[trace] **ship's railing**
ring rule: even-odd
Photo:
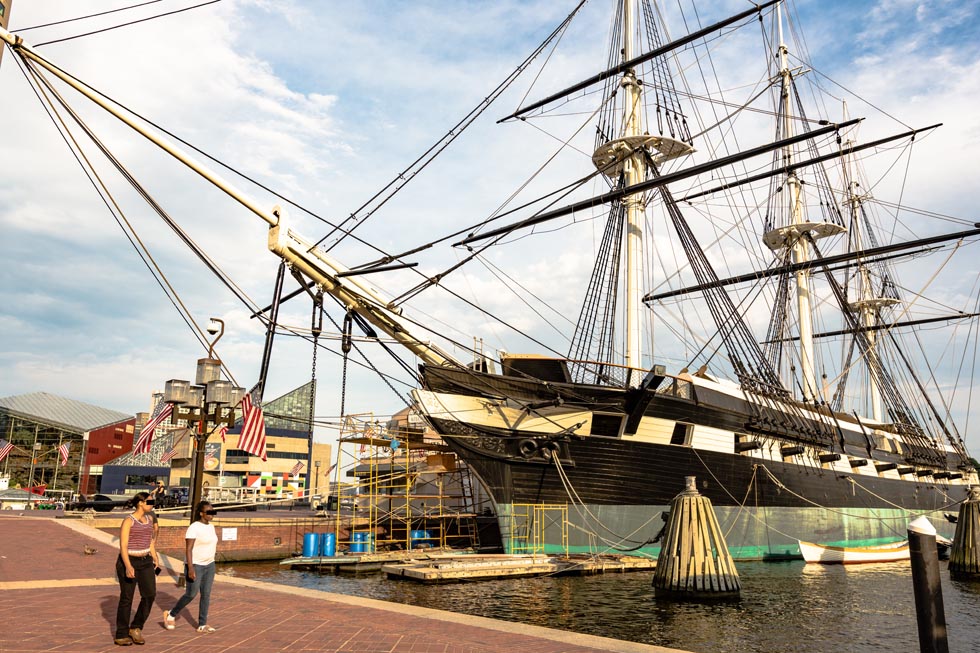
[[[667,395],[690,400],[694,400],[693,385],[688,381],[676,378],[672,378],[669,383],[662,385],[656,392],[659,394]]]
[[[589,360],[566,359],[567,366],[572,379],[577,383],[605,386],[624,387],[637,384],[630,381],[639,381],[646,375],[647,371],[613,363]]]

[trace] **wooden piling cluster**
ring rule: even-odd
[[[687,488],[673,499],[663,546],[659,555],[653,581],[656,596],[697,599],[720,599],[737,597],[740,592],[740,584],[737,572],[714,513],[710,500],[697,492],[694,477],[686,477]]]
[[[950,553],[949,568],[951,576],[959,578],[980,578],[980,487],[974,485],[970,490],[970,496],[960,507],[956,528]]]

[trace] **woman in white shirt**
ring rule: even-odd
[[[211,523],[217,512],[208,501],[200,501],[195,510],[196,521],[190,525],[186,532],[185,539],[186,553],[185,572],[187,581],[185,593],[173,608],[164,612],[163,618],[166,629],[171,630],[175,628],[175,616],[194,599],[199,592],[201,596],[199,607],[198,632],[211,633],[216,630],[207,624],[210,595],[215,573],[215,559],[217,540],[215,528]]]

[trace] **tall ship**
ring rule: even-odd
[[[860,144],[846,106],[827,104],[814,116],[801,103],[815,88],[800,89],[801,78],[818,75],[784,42],[786,19],[782,2],[768,3],[671,41],[652,2],[617,4],[606,71],[515,111],[511,119],[525,119],[588,89],[598,117],[592,163],[609,187],[603,194],[467,235],[458,244],[476,247],[599,205],[608,207],[592,273],[566,356],[503,354],[462,368],[430,363],[423,365],[415,401],[430,423],[472,468],[495,498],[505,539],[528,504],[546,508],[536,513],[550,550],[657,552],[663,516],[689,475],[696,477],[699,491],[711,499],[735,559],[799,558],[798,535],[839,545],[866,546],[901,540],[909,520],[924,513],[946,531],[943,513],[964,499],[977,474],[943,399],[931,395],[928,371],[913,368],[901,333],[946,317],[911,319],[891,265],[894,252],[909,254],[931,246],[925,241],[884,244],[890,228],[877,222],[860,162],[868,151],[915,138],[915,128]],[[691,76],[677,75],[740,26],[757,31],[767,60],[749,88],[724,97],[721,85],[693,91]],[[715,240],[744,238],[734,256],[757,266],[741,274],[722,274],[724,262],[707,250],[705,236]],[[769,142],[750,149],[732,139],[746,111],[770,121]],[[660,339],[691,356],[680,367],[658,362],[649,347]],[[701,336],[651,334],[643,326],[660,320],[669,329],[702,328]],[[944,243],[976,238],[976,224],[968,230],[938,237]],[[659,278],[652,273],[667,257],[676,267]]]
[[[938,125],[876,131],[856,108],[898,125],[868,102],[852,101],[787,39],[798,32],[782,2],[745,3],[745,11],[712,23],[665,18],[654,1],[614,2],[607,60],[579,81],[527,101],[499,121],[568,126],[556,148],[578,148],[566,182],[530,199],[512,200],[507,209],[460,232],[348,268],[333,257],[335,240],[308,240],[290,228],[284,211],[248,199],[176,149],[168,150],[270,224],[268,248],[311,290],[333,296],[345,310],[344,338],[358,327],[366,338],[397,344],[415,357],[413,407],[473,471],[492,498],[505,542],[513,542],[518,528],[535,530],[543,551],[658,553],[664,513],[691,475],[713,506],[735,559],[801,558],[798,540],[837,546],[872,546],[904,539],[908,522],[923,514],[949,535],[944,514],[965,499],[978,474],[928,361],[936,354],[916,336],[918,329],[948,329],[976,314],[942,314],[914,288],[898,282],[900,267],[912,260],[921,281],[929,278],[921,263],[940,260],[978,240],[977,224],[903,240],[895,223],[930,213],[877,197],[880,190],[902,192],[864,171],[878,155],[891,162],[875,170],[898,173],[911,145]],[[551,341],[531,352],[496,351],[455,339],[410,313],[408,301],[437,286],[464,264],[488,260],[495,249],[528,240],[545,266],[570,253],[549,246],[552,230],[582,227],[580,254],[591,252],[586,287],[561,289],[581,299],[577,315],[550,317],[523,297],[525,322],[569,323],[562,350]],[[428,271],[401,292],[382,292],[374,280],[398,270],[424,249],[449,243],[460,259],[444,270]],[[550,57],[580,14],[580,4],[513,76]],[[13,34],[1,32],[14,51],[57,76],[60,72]],[[85,93],[151,139],[164,140],[93,93]],[[429,151],[392,186],[394,193],[452,138]],[[357,227],[354,220],[337,227],[344,238]],[[482,114],[497,98],[491,93],[476,113]],[[583,152],[582,133],[595,136]]]

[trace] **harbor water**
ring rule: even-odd
[[[449,585],[422,585],[410,582],[389,580],[379,573],[359,576],[326,574],[280,569],[278,563],[239,563],[223,565],[220,573],[276,583],[401,603],[705,653],[767,653],[785,651],[816,653],[912,652],[918,650],[915,609],[909,562],[844,566],[805,565],[802,561],[777,563],[750,562],[736,563],[742,584],[741,599],[731,602],[703,603],[675,602],[654,598],[651,573],[614,574],[601,576],[482,581]],[[980,583],[952,581],[942,562],[943,593],[950,649],[954,652],[980,653]]]

